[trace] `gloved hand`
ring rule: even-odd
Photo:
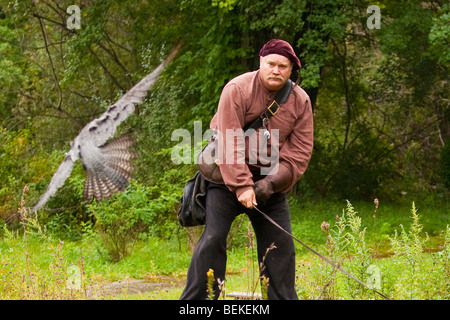
[[[287,167],[283,165],[279,165],[278,172],[272,175],[267,175],[265,178],[255,182],[254,188],[257,201],[264,203],[268,200],[273,193],[281,192],[285,189],[291,184],[292,180],[292,175],[290,171]]]
[[[264,179],[257,181],[254,186],[254,189],[257,201],[260,202],[265,203],[274,192],[270,181],[265,178]]]

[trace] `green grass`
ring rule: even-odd
[[[400,204],[385,204],[381,202],[375,213],[375,205],[370,202],[352,202],[353,206],[362,220],[362,227],[366,229],[366,241],[369,243],[382,255],[388,253],[389,249],[386,245],[388,245],[387,236],[393,236],[396,230],[402,225],[407,229],[411,223],[411,203],[405,200]],[[331,229],[335,224],[337,215],[341,216],[346,206],[346,202],[330,202],[326,201],[318,202],[309,202],[302,204],[292,200],[291,203],[293,233],[305,242],[319,245],[325,243],[327,237],[320,227],[323,221],[330,223]],[[430,248],[436,248],[442,241],[442,237],[441,233],[450,222],[450,208],[448,202],[434,203],[430,206],[429,200],[424,203],[416,203],[423,226],[423,232],[430,236]],[[306,252],[301,247],[299,252]]]
[[[338,263],[363,281],[368,281],[371,275],[367,271],[370,264],[378,267],[381,273],[381,291],[396,299],[448,299],[450,295],[450,269],[449,252],[450,232],[446,227],[450,223],[446,204],[437,206],[416,203],[416,222],[411,205],[391,205],[380,203],[376,211],[374,204],[361,202],[351,204],[326,201],[299,203],[290,199],[293,234],[312,247]],[[178,285],[151,292],[97,296],[108,299],[179,299],[192,252],[183,228],[167,240],[150,237],[141,237],[136,243],[130,255],[115,263],[111,262],[97,232],[93,230],[87,231],[79,241],[61,241],[34,222],[26,226],[25,237],[21,229],[12,232],[4,228],[0,240],[0,299],[87,299],[87,289],[119,280],[149,279],[165,281],[169,278],[176,279]],[[364,299],[379,298],[370,290],[366,289],[325,263],[297,243],[297,288],[300,299]],[[228,253],[226,292],[239,291],[260,291],[255,248],[249,246],[248,218],[236,219],[232,229],[235,235]],[[81,290],[68,290],[69,269],[74,265],[80,269],[82,281]],[[324,220],[330,224],[328,233],[320,228]]]

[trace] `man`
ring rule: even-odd
[[[194,251],[187,275],[187,283],[180,299],[204,299],[208,296],[207,289],[207,273],[210,268],[214,271],[214,294],[217,299],[220,293],[218,280],[223,281],[225,277],[226,261],[226,239],[232,223],[236,216],[244,212],[248,215],[256,235],[259,261],[264,261],[260,274],[268,280],[268,299],[298,299],[294,286],[295,282],[295,253],[293,239],[277,228],[254,209],[254,205],[267,214],[286,230],[291,232],[290,213],[286,199],[286,195],[305,172],[311,156],[313,145],[313,119],[309,96],[296,84],[290,94],[288,99],[263,127],[278,138],[278,142],[269,137],[265,148],[270,149],[277,142],[278,151],[277,163],[269,173],[261,174],[266,166],[259,161],[249,161],[249,143],[245,144],[245,163],[232,161],[220,161],[220,170],[224,184],[209,183],[206,198],[206,220],[205,229]],[[276,94],[290,78],[292,71],[301,68],[300,62],[290,44],[282,40],[272,39],[264,45],[260,51],[260,66],[259,70],[241,75],[231,80],[223,89],[217,111],[210,123],[211,129],[224,133],[230,130],[238,131],[254,121],[273,101]],[[226,135],[222,134],[220,142],[225,157],[232,157],[244,152],[239,144],[228,141]],[[268,252],[263,260],[267,250],[272,244],[276,247]]]

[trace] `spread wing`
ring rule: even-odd
[[[47,190],[32,210],[31,214],[44,207],[46,203],[64,183],[70,175],[75,161],[80,159],[86,172],[84,195],[87,198],[95,197],[97,201],[109,196],[113,193],[124,189],[128,184],[133,168],[129,160],[137,156],[135,152],[127,149],[136,142],[128,134],[111,141],[107,141],[115,134],[118,125],[134,112],[136,104],[140,103],[155,83],[166,65],[175,57],[181,46],[180,42],[168,56],[155,70],[140,81],[98,118],[88,123],[74,140],[70,150],[52,178]],[[9,217],[8,221],[12,221],[17,215]]]
[[[55,174],[54,174],[46,191],[32,210],[32,213],[34,213],[43,207],[46,203],[56,192],[63,185],[65,181],[70,175],[74,166],[74,162],[69,154],[65,158],[58,168]]]
[[[143,99],[151,89],[166,65],[175,57],[182,43],[179,43],[172,51],[166,59],[151,73],[141,80],[115,103],[109,107],[105,113],[97,119],[93,120],[84,127],[77,138],[82,142],[87,141],[93,142],[96,146],[100,146],[113,136],[118,125],[134,112],[136,104],[141,103]]]

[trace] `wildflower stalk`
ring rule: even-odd
[[[33,296],[37,296],[34,288],[33,279],[33,275],[31,271],[30,264],[29,250],[28,245],[28,241],[26,225],[25,221],[26,217],[25,199],[25,195],[28,190],[29,190],[27,185],[25,185],[25,186],[22,193],[20,205],[20,218],[24,233],[25,249],[26,264],[27,266],[28,275]]]
[[[207,273],[207,285],[208,299],[210,300],[214,300],[214,281],[215,281],[214,277],[214,273],[213,269],[209,269]]]

